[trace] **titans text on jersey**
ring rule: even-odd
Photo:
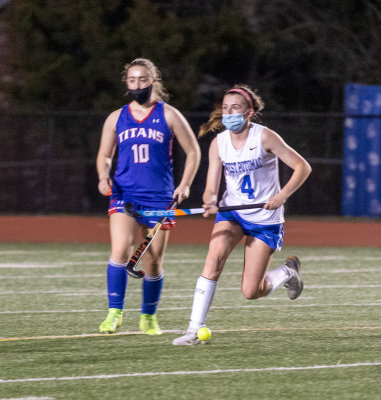
[[[230,163],[224,163],[227,172],[230,174],[252,171],[256,169],[262,168],[262,164],[261,157],[259,157],[254,159],[245,161],[234,162]]]
[[[152,139],[159,142],[159,143],[163,143],[164,138],[164,134],[161,132],[154,129],[149,128],[147,129],[143,127],[139,128],[135,127],[137,128],[129,128],[118,134],[119,143],[121,143],[125,141],[126,140],[141,137]]]

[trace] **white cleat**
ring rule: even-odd
[[[198,339],[197,334],[198,333],[187,331],[184,335],[173,340],[172,343],[174,345],[187,346],[191,346],[196,345],[202,343],[200,339]]]
[[[297,299],[301,294],[303,290],[304,284],[300,277],[300,273],[301,265],[299,258],[295,256],[291,256],[286,259],[285,265],[291,269],[293,269],[295,272],[291,277],[284,285],[287,288],[288,296],[291,300]]]

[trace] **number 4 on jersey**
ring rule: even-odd
[[[245,175],[243,178],[243,179],[241,187],[241,192],[243,193],[247,193],[249,199],[253,199],[255,198],[254,194],[254,190],[252,186],[251,180],[249,175]]]

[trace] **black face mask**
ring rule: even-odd
[[[151,95],[152,89],[152,83],[151,85],[143,89],[129,90],[128,93],[131,98],[131,99],[136,101],[140,104],[142,105],[146,103],[149,99]]]

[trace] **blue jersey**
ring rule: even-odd
[[[113,180],[114,184],[112,190],[115,194],[119,193],[126,201],[137,200],[141,204],[151,205],[156,202],[168,202],[172,200],[174,188],[173,169],[172,148],[173,136],[164,117],[164,102],[157,102],[147,117],[141,121],[136,120],[131,114],[129,105],[123,106],[116,127],[116,138],[118,149],[118,160]]]

